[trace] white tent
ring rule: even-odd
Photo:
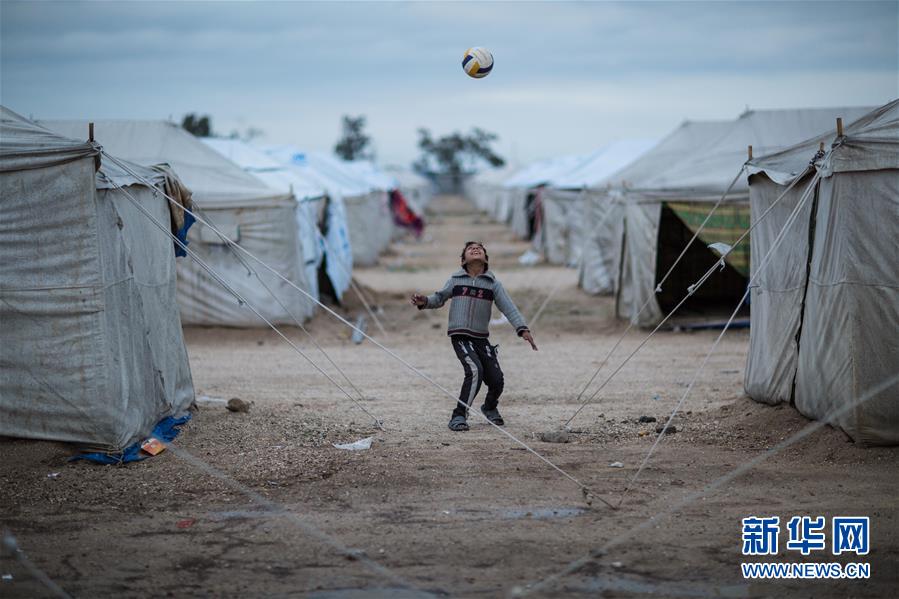
[[[502,223],[511,222],[511,196],[516,195],[516,190],[504,187],[504,182],[521,169],[507,165],[496,169],[488,168],[466,179],[464,186],[464,194],[479,209],[487,213],[496,221]]]
[[[612,176],[614,180],[625,180],[624,254],[618,294],[617,314],[641,326],[654,326],[686,294],[687,288],[719,259],[705,245],[717,242],[732,244],[749,225],[748,186],[744,173],[740,175],[731,192],[659,292],[655,291],[661,278],[674,262],[715,201],[719,199],[746,161],[748,145],[770,151],[787,146],[825,130],[839,116],[854,118],[870,110],[862,108],[822,108],[813,109],[748,111],[697,147],[689,147],[667,164],[656,164],[656,169],[634,168],[643,177],[635,178],[629,168]],[[748,275],[749,247],[745,241],[728,256],[726,269],[712,277],[683,305],[682,311],[704,313],[713,308],[731,309],[745,290]]]
[[[865,404],[846,410],[850,403],[864,398],[899,372],[899,270],[895,263],[899,254],[899,99],[847,125],[841,138],[834,131],[750,163],[749,193],[754,218],[769,207],[796,178],[801,179],[752,233],[752,267],[754,273],[812,177],[806,170],[811,160],[821,178],[791,228],[752,287],[750,347],[745,376],[745,391],[755,400],[772,404],[792,402],[803,415],[839,426],[855,440],[865,444],[899,444],[899,382],[880,389]],[[830,152],[824,159],[816,156],[821,141]]]
[[[266,153],[280,163],[293,165],[325,187],[330,197],[339,199],[344,207],[353,265],[366,266],[375,265],[380,254],[390,243],[393,233],[393,222],[389,207],[387,189],[381,189],[383,181],[377,184],[348,163],[322,152],[308,152],[291,145],[263,147]]]
[[[181,415],[193,402],[194,394],[176,299],[174,242],[113,185],[123,187],[141,206],[168,227],[172,216],[167,202],[153,188],[106,162],[96,174],[99,152],[96,144],[60,137],[4,108],[0,108],[0,345],[0,435],[72,442],[116,452],[147,435],[161,418]],[[134,169],[161,189],[163,173],[133,165]]]
[[[510,188],[531,188],[543,185],[553,184],[556,179],[565,175],[580,167],[592,158],[594,154],[578,154],[555,157],[537,161],[519,170],[505,181],[503,185]]]
[[[143,165],[165,162],[171,165],[190,189],[203,217],[296,285],[308,290],[296,222],[297,201],[288,193],[275,190],[227,159],[175,124],[162,121],[100,121],[95,123],[95,139],[110,153]],[[249,258],[237,254],[210,229],[197,223],[189,232],[190,248],[267,318],[277,324],[293,324],[295,318],[301,322],[312,315],[315,304]],[[265,326],[256,315],[236,301],[234,297],[192,259],[179,261],[178,289],[182,320],[186,324],[237,326]],[[44,125],[66,136],[80,138],[86,135],[87,123],[82,121],[47,121]],[[277,298],[273,297],[246,266],[253,268]]]
[[[338,219],[344,212],[332,209],[327,201],[325,188],[321,183],[305,175],[298,169],[279,163],[262,151],[240,140],[220,138],[204,138],[202,141],[226,158],[240,166],[273,188],[283,193],[292,193],[299,203],[297,211],[297,224],[306,278],[311,294],[318,298],[318,272],[322,264],[327,246],[319,229],[319,224],[335,218],[334,211]],[[349,286],[350,276],[338,267],[336,258],[328,262],[326,270],[338,300]],[[345,222],[338,226],[345,231]]]
[[[343,165],[354,173],[361,179],[365,181],[374,189],[382,191],[390,191],[399,187],[399,183],[396,178],[377,167],[372,161],[366,160],[356,160],[354,161],[340,161]]]
[[[379,171],[370,161],[345,161],[324,152],[312,152],[307,154],[306,160],[310,162],[314,169],[343,174],[366,192],[364,196],[345,196],[347,223],[354,252],[354,263],[361,266],[370,266],[375,264],[380,254],[387,248],[394,236],[395,228],[389,201],[389,192],[398,186],[396,179]]]
[[[564,175],[581,166],[590,159],[591,155],[568,155],[539,161],[520,170],[504,182],[503,186],[508,192],[510,218],[509,223],[514,233],[522,238],[531,240],[541,232],[541,221],[542,215],[541,204],[544,186],[552,185],[557,178]],[[541,240],[536,238],[535,243],[541,246]]]
[[[608,178],[628,166],[655,147],[660,141],[656,139],[648,139],[639,138],[619,140],[611,143],[593,153],[581,164],[572,170],[555,177],[551,183],[552,187],[558,189],[570,189],[577,190],[605,185]]]
[[[580,265],[590,229],[584,226],[586,213],[590,208],[588,188],[602,184],[607,177],[636,160],[656,144],[656,140],[642,139],[627,139],[614,142],[593,153],[586,161],[571,171],[554,177],[548,187],[543,190],[541,197],[542,219],[542,251],[547,261],[554,264]]]
[[[596,294],[617,294],[619,290],[624,246],[625,205],[623,189],[635,181],[641,181],[676,161],[693,148],[700,147],[721,134],[730,124],[726,121],[685,121],[650,150],[623,168],[593,183],[585,192],[587,205],[584,211],[584,227],[592,233],[585,238],[584,252],[578,282],[586,292]]]

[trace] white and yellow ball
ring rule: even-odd
[[[494,64],[494,60],[492,55],[487,49],[480,47],[472,47],[465,52],[462,62],[462,66],[467,75],[473,78],[482,78],[487,76],[491,71]]]

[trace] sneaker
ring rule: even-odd
[[[487,417],[489,421],[496,425],[500,426],[504,425],[504,420],[496,408],[490,409],[487,408],[486,405],[482,405],[480,409],[486,418]]]
[[[469,426],[464,416],[453,416],[448,425],[449,429],[456,432],[467,431],[469,430]]]

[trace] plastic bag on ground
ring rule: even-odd
[[[366,450],[370,449],[373,441],[373,437],[369,437],[367,438],[361,439],[352,443],[342,444],[332,444],[335,448],[345,450],[355,451]]]

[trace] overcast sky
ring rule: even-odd
[[[187,112],[209,113],[219,134],[255,127],[265,131],[264,142],[297,144],[305,148],[331,150],[337,139],[341,114],[366,115],[380,163],[407,164],[416,157],[416,129],[425,126],[438,135],[477,126],[499,134],[498,150],[518,164],[550,156],[591,151],[610,141],[631,137],[661,137],[684,119],[735,118],[746,108],[879,105],[899,96],[899,2],[824,2],[580,2],[440,2],[432,3],[340,2],[3,2],[0,6],[0,100],[11,109],[34,118],[172,118],[178,120]],[[491,49],[496,61],[493,73],[481,81],[468,78],[461,69],[462,52],[475,44]]]

